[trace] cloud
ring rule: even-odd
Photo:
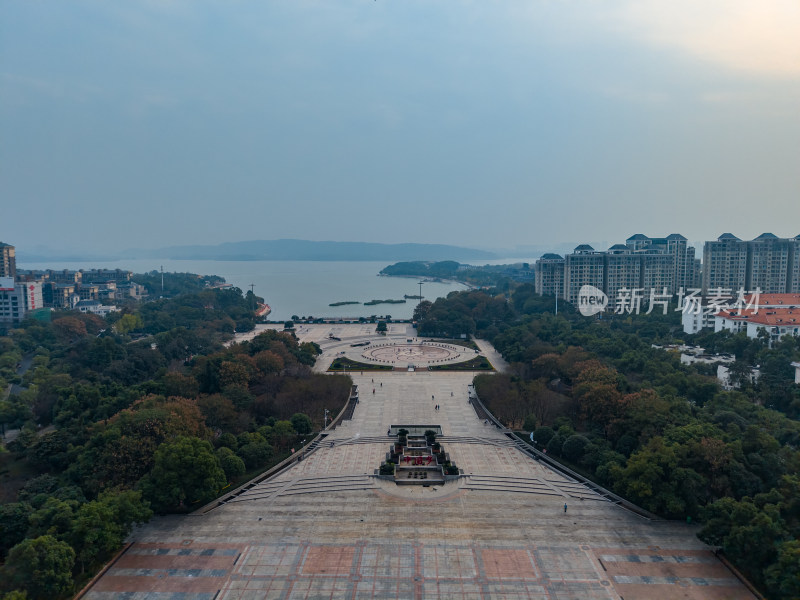
[[[628,33],[654,44],[676,48],[698,59],[732,69],[782,78],[800,78],[800,4],[795,0],[671,0],[636,0],[624,4],[619,11],[620,23]]]

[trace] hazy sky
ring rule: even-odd
[[[800,235],[800,3],[796,0],[652,0],[475,2],[398,0],[241,2],[108,2],[2,0],[0,6],[0,238],[24,252],[40,245],[78,249],[141,247],[290,237],[317,240],[449,243],[479,247],[553,244],[564,241],[621,241],[636,231],[656,236],[678,231],[694,241],[714,238],[726,230],[747,239],[769,230],[782,237]]]

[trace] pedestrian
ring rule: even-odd
[[[375,393],[375,388],[373,388],[373,392],[372,390],[373,396]]]
[[[382,387],[382,381],[380,384],[380,387]]]
[[[387,432],[387,436],[390,436],[391,434],[391,429],[388,429]]]
[[[564,503],[564,513],[567,513],[567,507],[568,509],[567,503]]]
[[[453,395],[454,395],[452,391],[451,392],[451,397],[453,397]]]

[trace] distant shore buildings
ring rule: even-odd
[[[717,289],[740,290],[760,290],[764,293],[800,293],[800,235],[793,238],[779,238],[771,233],[765,233],[750,241],[744,241],[729,233],[722,234],[717,240],[705,242],[702,262],[695,257],[695,250],[681,234],[674,233],[664,238],[651,238],[642,234],[636,234],[627,239],[625,244],[616,244],[601,252],[586,244],[578,245],[572,253],[562,256],[550,253],[543,256],[535,262],[535,286],[538,294],[557,296],[575,304],[581,286],[589,284],[602,290],[610,297],[614,297],[621,288],[644,288],[676,294],[681,290],[698,289],[704,294]]]
[[[603,291],[609,298],[609,310],[615,309],[614,301],[620,293],[641,290],[646,302],[651,293],[672,297],[684,297],[693,292],[703,297],[728,295],[735,299],[738,292],[758,292],[772,296],[776,306],[769,306],[771,313],[722,315],[715,321],[719,312],[706,310],[683,314],[684,330],[688,333],[695,333],[703,328],[746,330],[750,336],[759,328],[768,328],[771,338],[776,339],[788,333],[799,335],[800,331],[796,325],[796,309],[787,307],[800,304],[789,297],[777,300],[776,294],[800,295],[800,235],[793,238],[779,238],[771,233],[765,233],[750,241],[744,241],[730,233],[724,233],[715,240],[704,242],[702,263],[695,255],[695,250],[682,235],[675,233],[663,238],[652,238],[642,234],[634,234],[623,244],[616,244],[601,252],[586,244],[578,245],[572,253],[562,256],[552,253],[543,255],[535,264],[535,289],[540,295],[555,296],[577,305],[580,291],[584,285],[591,285]]]
[[[0,325],[15,324],[43,309],[68,309],[97,314],[103,316],[117,308],[108,301],[125,298],[142,299],[147,296],[146,287],[132,281],[132,272],[120,269],[64,270],[30,270],[16,269],[15,246],[0,242]]]

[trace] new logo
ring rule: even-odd
[[[608,305],[608,296],[601,290],[589,284],[582,286],[579,292],[578,301],[578,309],[581,314],[588,317],[603,311]]]

